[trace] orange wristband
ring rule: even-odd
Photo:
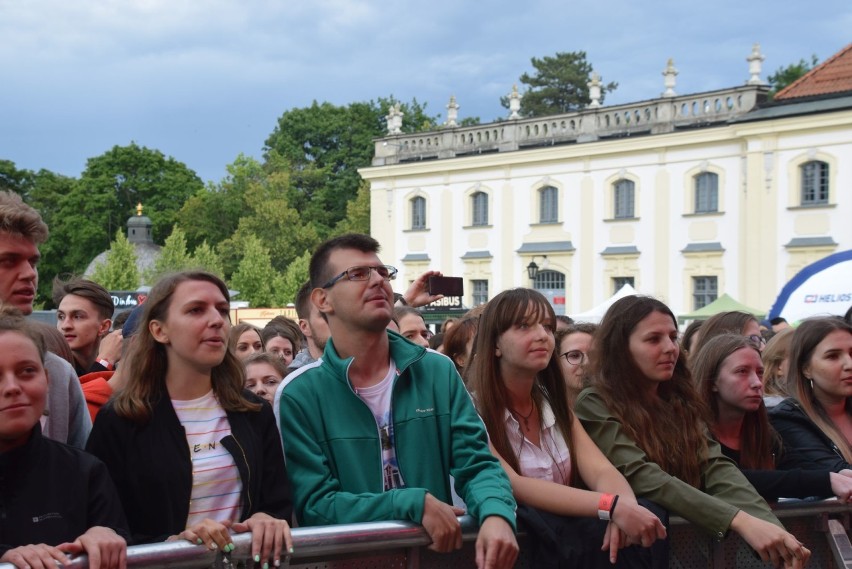
[[[618,495],[603,493],[600,498],[598,506],[598,519],[610,521],[618,499]]]

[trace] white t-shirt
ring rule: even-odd
[[[378,384],[365,388],[356,388],[355,392],[365,403],[369,407],[375,418],[381,439],[382,453],[382,462],[384,486],[385,491],[395,488],[404,488],[405,485],[400,473],[396,456],[391,407],[391,398],[394,379],[397,375],[397,369],[394,362],[390,360],[388,373]]]
[[[193,482],[189,514],[186,524],[187,528],[207,518],[221,522],[226,520],[238,521],[242,510],[241,498],[242,484],[238,470],[231,454],[220,442],[225,437],[231,434],[230,426],[225,412],[212,391],[196,400],[171,400],[179,421],[185,430],[192,464]]]

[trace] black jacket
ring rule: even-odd
[[[814,470],[828,470],[834,472],[838,472],[844,469],[852,469],[852,464],[847,463],[836,446],[826,434],[808,417],[795,399],[789,398],[769,410],[770,421],[783,440],[784,455],[777,466],[782,469],[800,468]]]
[[[42,436],[40,425],[36,424],[28,441],[22,446],[0,455],[0,557],[9,549],[23,545],[42,543],[54,545],[73,541],[93,526],[109,527],[124,537],[128,537],[127,525],[116,490],[103,463],[85,452]]]
[[[167,393],[163,392],[153,404],[153,412],[149,421],[140,424],[118,416],[110,403],[100,410],[86,448],[106,463],[117,488],[127,516],[133,540],[138,544],[161,541],[184,530],[188,516],[192,485],[192,465],[185,431],[179,421]],[[260,412],[227,413],[232,434],[222,440],[222,444],[231,454],[239,471],[242,484],[242,521],[259,512],[290,521],[292,510],[291,492],[285,467],[281,441],[270,406],[264,402]],[[243,395],[252,402],[263,401],[246,390]]]
[[[827,469],[816,470],[804,469],[800,467],[796,467],[790,470],[761,470],[741,469],[747,479],[764,499],[768,501],[776,501],[780,498],[829,498],[834,496],[831,486],[830,473]],[[720,443],[723,454],[739,465],[740,457],[740,451],[728,447]],[[783,454],[780,448],[775,448],[776,462],[783,461]]]

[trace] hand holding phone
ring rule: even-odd
[[[459,297],[463,296],[463,278],[458,277],[430,276],[428,280],[428,291],[430,295],[458,296]]]

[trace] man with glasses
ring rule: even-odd
[[[310,262],[311,301],[326,318],[331,332],[321,360],[300,369],[297,376],[280,392],[280,423],[299,525],[303,526],[387,520],[409,520],[423,525],[433,541],[432,550],[450,551],[463,545],[457,516],[461,511],[451,507],[450,475],[454,476],[456,489],[481,527],[475,548],[478,567],[512,567],[519,549],[513,533],[515,502],[504,470],[489,451],[485,430],[451,361],[385,330],[393,312],[393,293],[390,283],[398,271],[381,263],[378,256],[379,244],[367,235],[349,234],[327,241],[318,248]]]

